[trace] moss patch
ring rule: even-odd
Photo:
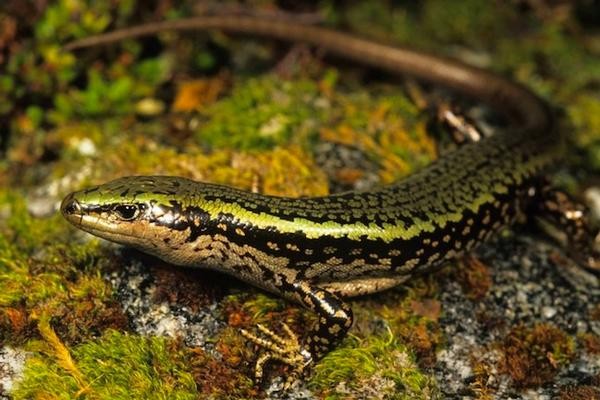
[[[20,344],[36,334],[33,328],[40,319],[54,319],[63,321],[60,331],[68,342],[76,342],[94,335],[106,327],[125,328],[126,322],[119,305],[112,300],[112,290],[100,276],[101,260],[97,241],[82,243],[73,242],[67,246],[66,227],[56,222],[58,216],[45,220],[40,220],[31,216],[27,210],[24,199],[20,195],[3,192],[0,196],[0,204],[6,216],[2,223],[2,233],[0,237],[0,326],[0,337],[5,343]]]
[[[45,342],[36,343],[38,352],[26,362],[24,378],[13,393],[14,399],[49,398],[66,399],[80,397],[91,398],[136,399],[151,398],[195,399],[198,395],[194,378],[190,372],[185,353],[171,342],[164,338],[148,338],[108,331],[99,339],[67,349],[59,340],[50,327],[41,328]]]
[[[386,337],[372,336],[364,340],[359,340],[355,337],[348,338],[344,344],[327,355],[316,365],[314,375],[309,382],[310,387],[321,392],[327,399],[360,398],[403,399],[430,399],[438,393],[434,380],[420,370],[408,349],[389,333]]]
[[[240,368],[239,361],[249,359],[248,354],[244,352],[235,357],[236,348],[240,349],[240,343],[238,342],[236,347],[227,347],[221,340],[217,347],[224,359],[217,359],[198,349],[191,349],[192,356],[189,363],[189,367],[196,383],[200,398],[206,397],[218,399],[244,399],[262,397],[260,388],[248,377],[251,375],[248,370],[244,368]]]
[[[230,147],[242,149],[271,147],[275,144],[288,141],[293,136],[295,140],[300,140],[310,134],[314,135],[318,119],[324,115],[325,109],[314,106],[319,97],[318,84],[309,80],[290,81],[275,77],[251,78],[236,86],[230,96],[208,107],[205,111],[207,122],[200,125],[197,135],[199,141],[207,143],[215,147]]]
[[[429,368],[434,366],[436,362],[436,352],[443,343],[442,331],[438,321],[442,311],[440,302],[436,299],[438,292],[438,286],[434,277],[429,277],[422,279],[416,279],[405,286],[405,290],[400,290],[382,294],[383,298],[378,301],[378,305],[373,306],[375,313],[386,321],[395,337],[405,344],[416,357],[418,364],[424,368]],[[362,311],[369,313],[369,309]]]
[[[549,324],[539,324],[532,327],[519,326],[512,329],[500,345],[500,350],[502,354],[502,359],[499,368],[501,372],[510,375],[515,385],[520,388],[535,387],[551,381],[561,366],[567,364],[574,357],[574,340],[561,330]]]

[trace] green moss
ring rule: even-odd
[[[250,298],[250,299],[244,302],[242,306],[245,312],[247,312],[254,319],[260,319],[265,316],[265,314],[272,312],[280,311],[284,309],[287,303],[282,299],[270,296],[260,293],[258,293]]]
[[[32,30],[32,38],[18,37],[18,45],[7,60],[5,73],[0,84],[0,95],[8,100],[0,108],[0,114],[23,115],[21,108],[23,100],[27,107],[25,114],[31,118],[29,111],[33,106],[47,110],[36,121],[57,124],[76,118],[95,117],[105,114],[129,113],[137,100],[153,93],[160,82],[164,82],[170,71],[168,57],[162,56],[133,63],[128,56],[105,67],[101,61],[88,70],[81,70],[87,66],[80,62],[77,54],[63,51],[62,46],[69,41],[106,30],[109,25],[117,26],[130,17],[136,4],[135,0],[121,1],[116,5],[108,1],[81,1],[59,0],[47,6],[43,13],[31,12],[37,19],[15,19],[20,31]],[[82,89],[81,84],[87,74],[87,84]],[[9,21],[14,22],[13,17],[9,15]],[[49,108],[49,102],[55,106]]]
[[[114,118],[93,123],[88,121],[63,125],[52,134],[63,143],[66,164],[57,166],[57,175],[63,175],[92,159],[97,168],[82,170],[90,173],[82,182],[100,182],[125,174],[168,174],[233,185],[240,188],[256,190],[255,181],[262,183],[260,191],[268,194],[294,196],[328,194],[326,175],[315,165],[310,154],[310,147],[317,134],[323,139],[359,148],[381,166],[382,181],[389,182],[429,163],[435,152],[433,141],[426,133],[423,120],[417,116],[418,110],[406,97],[386,86],[380,87],[371,94],[364,90],[332,90],[332,72],[328,71],[320,84],[301,80],[287,81],[282,85],[276,77],[270,76],[241,82],[230,96],[207,107],[201,113],[208,122],[198,128],[196,140],[186,140],[183,145],[186,151],[180,151],[176,143],[164,143],[165,121],[160,120],[136,124],[135,131],[123,137],[120,133],[132,123],[126,118]],[[91,140],[95,148],[94,154],[81,153],[78,149],[84,140]],[[218,148],[208,155],[203,145]],[[288,100],[280,100],[281,96],[289,96]],[[118,146],[119,152],[111,151]]]
[[[59,216],[43,221],[33,217],[29,214],[25,200],[21,195],[5,188],[0,188],[0,212],[4,215],[0,222],[0,228],[2,228],[2,235],[0,235],[0,253],[4,258],[23,259],[32,255],[35,251],[39,250],[40,243],[47,244],[53,242],[55,237],[64,230],[64,227],[56,223]]]
[[[252,78],[237,85],[229,96],[208,107],[205,113],[207,122],[199,127],[197,134],[198,140],[215,147],[230,147],[240,149],[253,149],[269,147],[289,140],[293,135],[296,140],[315,134],[315,123],[324,112],[315,105],[319,98],[318,87],[315,82],[307,80],[288,81],[272,76],[258,78]]]
[[[46,354],[37,353],[27,360],[23,379],[12,394],[14,399],[48,398],[65,399],[80,398],[103,399],[145,399],[149,398],[194,399],[198,396],[194,380],[188,369],[185,354],[167,339],[156,337],[141,337],[112,331],[108,331],[99,339],[76,346],[71,349],[71,355],[58,354],[56,347],[48,348]]]
[[[549,99],[551,103],[569,106],[575,93],[579,91],[600,74],[600,65],[597,54],[591,52],[574,36],[565,31],[565,27],[555,24],[537,24],[536,29],[517,43],[512,39],[506,38],[500,39],[491,65],[494,69],[502,71],[511,71],[519,81],[525,82],[528,86]]]
[[[414,355],[419,366],[428,368],[436,365],[436,353],[443,344],[442,329],[438,321],[442,310],[441,303],[436,299],[439,287],[436,280],[440,278],[434,275],[412,281],[402,290],[387,292],[377,305],[371,307],[373,312],[385,320],[394,335],[401,343],[405,344]]]
[[[434,380],[419,369],[406,347],[390,334],[386,337],[372,336],[361,341],[354,337],[348,338],[343,345],[334,350],[324,357],[315,367],[314,376],[309,380],[309,385],[312,389],[321,392],[327,399],[360,398],[368,398],[374,396],[384,399],[429,399],[439,394]]]
[[[7,216],[0,225],[0,339],[6,343],[19,344],[36,335],[32,327],[41,318],[62,320],[61,331],[68,342],[76,342],[99,332],[108,327],[125,327],[126,321],[120,308],[112,299],[112,290],[99,274],[106,262],[96,240],[81,243],[69,239],[69,229],[58,214],[46,219],[33,218],[28,212],[24,198],[14,193],[0,191],[0,207]]]
[[[284,322],[301,333],[312,325],[312,313],[296,305],[290,303],[280,298],[267,295],[260,293],[253,293],[250,295],[230,295],[225,298],[222,303],[224,316],[229,322],[230,326],[237,328],[242,327],[253,331],[259,323],[278,331],[281,327],[281,323]]]
[[[400,290],[392,290],[379,294],[375,300],[352,301],[352,306],[355,317],[355,322],[350,335],[339,347],[328,354],[315,367],[315,375],[310,381],[310,387],[319,392],[326,398],[368,398],[381,395],[377,398],[396,399],[421,399],[436,398],[440,395],[435,381],[425,370],[435,365],[435,353],[441,340],[440,328],[437,322],[440,312],[440,303],[432,299],[438,289],[434,279],[417,279],[410,282],[407,288]]]

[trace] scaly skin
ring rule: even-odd
[[[218,185],[196,182],[179,177],[159,176],[126,177],[67,196],[60,207],[66,219],[79,228],[105,239],[138,248],[174,264],[222,271],[303,305],[319,315],[318,321],[303,344],[286,328],[288,339],[283,339],[262,326],[263,339],[243,331],[245,336],[268,351],[257,363],[257,376],[262,376],[262,366],[270,357],[290,364],[300,371],[332,349],[346,334],[352,323],[352,311],[340,298],[380,291],[401,283],[417,273],[429,270],[468,251],[520,217],[539,199],[534,180],[542,169],[560,156],[561,141],[546,105],[525,88],[491,73],[453,61],[403,48],[386,46],[327,29],[251,17],[212,16],[148,25],[90,38],[71,44],[70,49],[107,43],[129,37],[151,34],[168,29],[216,29],[313,44],[327,51],[360,63],[439,84],[489,104],[512,121],[512,128],[485,140],[467,144],[406,179],[378,190],[299,199],[267,196]]]

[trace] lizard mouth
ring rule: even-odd
[[[62,201],[60,208],[61,212],[65,217],[69,217],[75,215],[81,215],[82,209],[81,205],[74,197],[72,192]]]
[[[73,192],[63,199],[60,210],[64,218],[70,223],[78,228],[95,235],[103,238],[123,243],[127,237],[135,236],[133,232],[129,232],[123,225],[111,220],[110,218],[104,218],[99,207],[95,206],[87,206],[76,199]]]

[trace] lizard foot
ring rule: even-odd
[[[287,337],[282,337],[260,324],[256,324],[258,329],[265,337],[260,337],[242,329],[241,333],[244,337],[265,350],[259,357],[256,363],[255,370],[255,376],[258,382],[263,378],[263,367],[265,363],[271,360],[277,360],[291,366],[293,370],[286,383],[286,387],[289,387],[296,378],[302,375],[308,365],[312,363],[312,355],[307,351],[302,349],[297,337],[287,324],[281,323]]]

